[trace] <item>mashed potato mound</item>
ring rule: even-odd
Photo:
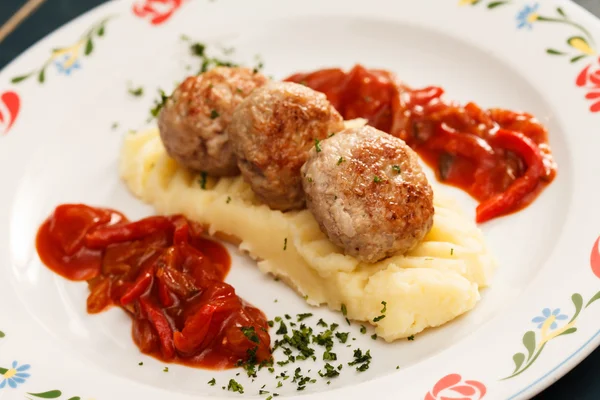
[[[366,321],[376,327],[376,333],[387,341],[408,337],[427,328],[441,325],[472,309],[480,299],[479,289],[488,286],[496,264],[486,247],[482,233],[473,222],[463,215],[457,204],[434,187],[435,218],[433,227],[422,243],[405,255],[394,256],[374,264],[366,264],[346,255],[330,242],[308,210],[283,213],[272,209],[261,203],[240,176],[216,179],[192,173],[180,167],[166,154],[157,130],[128,135],[123,144],[120,165],[120,175],[131,191],[142,200],[154,206],[157,212],[163,214],[179,213],[208,227],[210,234],[218,234],[234,242],[256,259],[260,271],[278,276],[303,296],[310,305],[327,304],[332,310],[339,310],[345,304],[348,319]],[[387,303],[385,318],[374,321],[381,313],[383,300]]]

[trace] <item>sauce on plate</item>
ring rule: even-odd
[[[271,354],[267,320],[263,313],[237,296],[233,287],[223,281],[230,268],[230,255],[221,244],[203,237],[201,227],[178,215],[149,217],[132,223],[118,211],[79,204],[64,204],[57,207],[53,213],[39,228],[36,241],[37,251],[43,263],[56,273],[71,280],[88,282],[90,292],[87,302],[87,311],[92,314],[101,312],[116,304],[133,318],[133,339],[141,351],[164,361],[209,368],[221,369],[270,361]]]
[[[357,65],[348,72],[335,68],[295,74],[284,80],[303,84],[325,94],[333,105],[345,119],[365,118],[371,126],[401,138],[420,155],[424,162],[434,169],[438,180],[462,189],[480,202],[476,211],[476,220],[481,223],[519,210],[529,205],[554,178],[557,170],[548,141],[546,128],[530,114],[495,108],[484,110],[471,101],[464,106],[441,98],[444,92],[442,88],[434,86],[418,89],[412,89],[405,85],[391,72],[378,69],[367,69],[361,65]]]

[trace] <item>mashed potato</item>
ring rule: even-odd
[[[156,129],[127,136],[122,149],[120,168],[121,177],[134,194],[163,214],[180,213],[207,226],[211,234],[220,234],[237,243],[256,260],[260,270],[279,277],[306,298],[307,303],[315,306],[325,304],[335,311],[345,306],[348,318],[359,321],[365,321],[375,326],[377,335],[389,341],[407,337],[428,328],[441,325],[472,309],[480,299],[479,289],[488,286],[495,267],[495,260],[488,252],[481,232],[472,221],[464,216],[455,202],[436,189],[434,197],[435,214],[433,227],[422,243],[406,255],[391,257],[375,264],[366,264],[346,255],[328,240],[309,211],[305,210],[284,213],[272,210],[257,199],[248,184],[240,177],[216,179],[188,172],[167,156]],[[383,307],[382,302],[387,302],[385,318],[379,319]]]

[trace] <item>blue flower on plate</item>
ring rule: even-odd
[[[19,366],[17,362],[13,361],[11,369],[0,369],[0,379],[3,379],[0,383],[0,389],[3,389],[7,385],[12,388],[16,388],[18,384],[23,384],[30,375],[31,374],[23,372],[30,369],[30,365],[26,364]]]
[[[56,65],[58,72],[66,75],[70,75],[72,71],[76,69],[80,69],[81,67],[79,60],[76,55],[74,56],[70,54],[64,54],[63,56],[58,58],[54,63]]]
[[[520,29],[527,27],[527,28],[532,29],[534,22],[538,20],[539,16],[537,12],[540,4],[536,3],[532,5],[525,5],[519,12],[516,17],[517,23],[517,28]]]
[[[553,318],[552,324],[550,326],[551,329],[556,329],[557,325],[556,320],[566,320],[569,316],[560,313],[560,309],[558,308],[552,311],[548,308],[543,308],[541,316],[537,316],[531,320],[533,321],[531,322],[538,323],[538,329],[540,329],[548,319]]]

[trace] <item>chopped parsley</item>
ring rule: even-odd
[[[347,309],[346,305],[342,303],[341,306],[341,311],[344,316],[348,315],[347,314]]]
[[[169,368],[167,367],[166,366],[163,370],[163,372],[169,372]]]
[[[207,173],[203,171],[202,170],[199,181],[199,186],[200,184],[201,189],[205,190],[206,189],[207,177]]]
[[[243,326],[239,328],[245,336],[251,341],[258,344],[260,342],[257,334],[256,333],[255,328],[251,326],[249,327],[245,327]]]
[[[308,177],[307,180],[309,183],[312,183],[313,181],[312,177]]]
[[[243,90],[239,87],[237,87],[236,90],[237,93],[243,93]]]
[[[341,155],[340,158],[338,160],[336,165],[339,165],[344,162],[344,159]]]
[[[207,382],[209,386],[210,385],[213,386],[217,383],[216,382],[215,378],[212,378],[211,380]]]
[[[311,313],[304,313],[302,314],[298,314],[297,317],[298,322],[300,322],[308,318],[313,316],[313,314]]]
[[[345,318],[346,321],[348,325],[351,325],[351,323],[349,319],[347,318]]]
[[[401,368],[398,366],[400,365],[396,366],[396,368],[397,370]]]
[[[214,108],[212,111],[211,109],[210,117],[211,119],[215,119],[219,117],[220,115]]]
[[[288,241],[287,237],[285,238],[284,239],[284,243],[283,250],[285,251],[287,248],[287,241]]]
[[[377,183],[381,183],[382,181],[382,180],[379,176],[375,175],[373,179],[373,182]]]
[[[349,333],[347,332],[336,332],[335,335],[338,340],[343,344],[347,341]]]
[[[356,370],[360,372],[363,372],[368,369],[372,358],[370,354],[370,350],[368,350],[363,354],[362,349],[358,349],[354,351],[354,360],[348,363],[349,366],[353,366],[357,365]]]
[[[337,356],[335,353],[331,352],[328,350],[326,350],[323,354],[323,360],[328,361],[333,361],[337,360]]]
[[[244,392],[243,386],[241,385],[233,379],[230,379],[227,388],[227,390],[240,393],[241,394],[245,393]]]
[[[367,332],[367,328],[363,325],[362,324],[360,330],[361,334],[365,334]]]
[[[274,321],[270,320],[268,321],[267,322],[267,323],[269,327],[273,327],[274,325]]]
[[[119,124],[118,122],[114,122],[111,126],[112,131],[113,130],[116,130],[118,128]]]
[[[385,318],[385,313],[387,309],[387,302],[383,301],[380,303],[384,306],[383,307],[381,311],[382,315],[379,316],[374,318],[373,321],[373,322],[377,322]]]
[[[320,142],[322,142],[318,139],[316,138],[314,139],[315,143],[315,148],[317,153],[321,152],[322,151]]]
[[[324,378],[333,378],[339,376],[339,372],[329,363],[325,363],[324,371],[320,371],[318,372],[319,376],[320,376]]]
[[[282,321],[281,320],[280,325],[279,329],[276,332],[277,335],[284,335],[288,333],[288,330],[286,324]]]
[[[401,173],[401,169],[399,165],[393,165],[392,168],[392,170],[399,174]]]
[[[230,196],[228,196],[226,200],[226,204],[229,204],[231,201],[232,200]]]
[[[153,117],[157,117],[160,112],[160,111],[164,106],[169,98],[162,89],[158,89],[159,95],[159,99],[154,101],[154,106],[150,111],[151,116]]]
[[[328,326],[329,325],[322,320],[324,319],[319,319],[319,322],[318,320],[317,325],[323,327],[327,328]]]
[[[203,57],[205,53],[206,46],[201,43],[197,42],[190,45],[190,51],[194,56]]]
[[[414,341],[415,337],[416,336],[412,335],[408,337],[409,342],[410,341]]]
[[[138,364],[139,366],[143,366],[143,362],[139,362]]]
[[[339,328],[339,324],[335,323],[332,323],[330,326],[331,331],[335,331],[337,328],[338,326]]]
[[[143,87],[139,86],[141,87],[135,88],[129,88],[128,90],[129,94],[136,97],[140,97],[143,95],[144,91]]]
[[[378,336],[377,334],[373,334],[372,336],[371,334],[371,338],[374,340],[377,340]]]
[[[454,249],[452,248],[451,247],[450,255],[453,255],[454,253]]]

